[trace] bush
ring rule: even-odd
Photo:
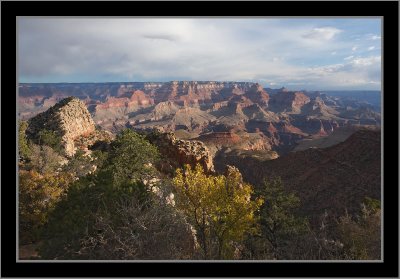
[[[94,160],[93,160],[91,155],[85,155],[85,152],[81,150],[77,150],[77,151],[74,155],[68,162],[68,163],[63,166],[62,171],[64,172],[68,172],[73,174],[77,177],[81,177],[86,175],[92,172],[96,169]]]
[[[21,243],[29,243],[37,240],[39,235],[40,228],[47,222],[48,216],[57,203],[61,198],[65,192],[68,186],[72,181],[72,176],[67,173],[59,174],[54,176],[49,174],[42,175],[35,171],[25,171],[21,170],[19,174],[19,230]]]
[[[43,129],[38,132],[36,136],[36,140],[37,144],[42,146],[45,145],[50,147],[60,155],[64,155],[64,150],[62,144],[62,140],[60,136],[55,131],[44,129]]]
[[[42,174],[52,174],[57,172],[61,165],[64,158],[57,153],[49,146],[31,145],[31,153],[29,157],[29,162],[27,165],[28,169],[36,171]]]
[[[376,208],[378,206],[377,202],[372,202],[372,208],[369,208],[362,203],[362,215],[355,218],[347,214],[339,219],[338,226],[338,236],[341,242],[343,243],[344,253],[343,257],[348,260],[377,260],[381,259],[381,210]]]
[[[88,236],[81,240],[81,247],[79,251],[85,258],[92,259],[147,260],[191,259],[194,253],[195,243],[190,227],[185,221],[183,217],[172,207],[165,204],[164,201],[156,200],[144,203],[133,197],[130,199],[122,199],[116,202],[115,211],[106,210],[101,214],[96,214],[94,222],[94,234]]]

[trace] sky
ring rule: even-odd
[[[380,18],[39,18],[19,17],[18,22],[18,55],[17,59],[19,83],[88,82],[148,81],[165,81],[180,80],[247,81],[258,82],[265,87],[314,90],[381,90],[381,47],[382,39]]]

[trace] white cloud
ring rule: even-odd
[[[304,79],[311,83],[320,82],[327,88],[362,88],[366,86],[372,86],[377,89],[379,89],[381,83],[380,70],[380,66],[381,56],[371,56],[369,57],[358,57],[353,59],[349,59],[344,63],[335,64],[309,68],[304,70]]]
[[[371,40],[380,40],[381,38],[381,36],[373,35],[371,38]]]
[[[375,49],[375,47],[374,46],[370,46],[369,48],[368,46],[368,51],[371,51]]]
[[[355,56],[350,55],[352,56],[345,57],[344,60],[349,60],[353,58]]]
[[[342,30],[332,27],[324,27],[320,28],[314,28],[310,31],[304,34],[303,33],[303,38],[305,38],[317,40],[329,40],[333,39],[334,36],[342,32]]]
[[[353,46],[352,49],[353,52],[357,50],[359,48],[357,46]]]
[[[364,69],[356,73],[352,70],[367,63],[367,58],[355,58],[351,56],[340,65],[342,57],[335,54],[348,52],[354,42],[335,36],[343,31],[333,27],[315,27],[315,25],[301,24],[288,26],[277,20],[264,20],[234,19],[225,21],[221,19],[154,19],[47,19],[31,19],[20,22],[19,45],[19,68],[21,76],[34,79],[40,77],[55,76],[62,80],[69,75],[84,76],[90,81],[91,76],[99,79],[93,81],[105,81],[110,75],[120,80],[180,80],[184,79],[201,80],[264,80],[271,85],[302,84],[319,89],[329,86],[335,87],[340,79],[346,78],[370,81],[369,76],[380,68],[373,64],[366,64]]]
[[[367,66],[379,64],[380,66],[381,60],[381,56],[372,56],[370,57],[357,58],[353,60],[352,59],[352,63],[357,66]]]

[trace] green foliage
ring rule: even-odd
[[[154,168],[152,166],[159,158],[159,154],[157,148],[148,142],[144,137],[129,129],[124,129],[111,144],[111,150],[108,159],[108,170],[113,180],[113,184],[117,186],[126,183],[130,183],[149,176],[152,172]]]
[[[49,222],[42,231],[41,237],[43,241],[39,251],[40,256],[44,259],[64,258],[69,259],[75,259],[78,255],[74,255],[74,252],[79,250],[80,246],[80,239],[84,236],[88,234],[93,225],[93,215],[101,205],[103,193],[102,189],[108,185],[100,185],[104,187],[96,187],[96,182],[95,177],[90,175],[80,179],[70,186],[66,196],[59,202],[49,218]]]
[[[307,223],[305,219],[297,217],[293,214],[293,210],[299,207],[300,203],[300,199],[292,193],[286,192],[283,186],[283,182],[279,177],[271,180],[264,180],[263,188],[258,193],[265,201],[260,210],[260,223],[262,231],[262,236],[268,241],[271,246],[272,258],[279,259],[286,248],[292,244],[289,240],[297,235],[305,233],[307,228]]]
[[[245,233],[251,231],[256,220],[253,213],[260,207],[262,200],[258,199],[254,201],[250,199],[252,192],[252,187],[242,181],[241,174],[237,171],[230,171],[227,176],[222,175],[216,176],[206,175],[203,168],[198,164],[195,168],[191,169],[189,165],[185,166],[184,171],[178,169],[173,180],[177,195],[177,199],[176,206],[183,211],[195,227],[202,251],[205,259],[213,258],[222,259],[233,259],[234,248],[243,240]]]
[[[363,203],[362,213],[357,218],[347,215],[340,218],[335,227],[324,227],[325,231],[311,230],[306,219],[298,217],[295,213],[300,204],[299,198],[285,190],[280,178],[265,180],[260,190],[254,193],[251,185],[244,182],[239,171],[230,167],[225,175],[207,175],[199,164],[194,169],[187,165],[183,169],[178,169],[172,181],[160,180],[157,191],[153,192],[143,181],[152,179],[157,173],[154,167],[159,159],[158,150],[142,136],[130,130],[123,130],[112,144],[109,152],[94,151],[89,157],[79,150],[59,172],[61,157],[56,154],[50,146],[31,145],[29,157],[31,171],[21,171],[19,188],[20,238],[24,243],[40,240],[40,255],[42,259],[119,259],[123,260],[134,259],[303,259],[380,259],[380,202],[367,197]],[[175,192],[175,208],[165,203],[165,197],[170,194],[169,185]],[[97,170],[93,173],[92,165],[97,165]],[[45,136],[45,142],[51,143]]]
[[[93,150],[91,156],[93,160],[93,163],[98,167],[96,168],[101,169],[104,165],[106,161],[108,156],[108,152],[103,151],[99,150]]]
[[[67,173],[63,173],[56,175],[46,174],[42,175],[35,171],[27,171],[21,170],[19,174],[19,230],[21,243],[28,243],[38,239],[39,230],[47,221],[48,215],[65,192],[68,186],[72,181],[72,176]]]
[[[134,198],[138,203],[149,205],[152,195],[149,188],[141,182],[141,179],[148,178],[154,173],[154,169],[150,164],[156,161],[158,157],[157,149],[133,131],[126,130],[117,136],[109,154],[101,152],[93,152],[92,157],[95,163],[99,163],[97,172],[84,176],[85,172],[79,174],[84,175],[69,188],[67,195],[57,206],[52,214],[42,236],[44,240],[39,252],[43,258],[50,259],[58,258],[71,259],[81,258],[85,259],[92,258],[102,258],[98,251],[106,249],[107,245],[93,249],[87,246],[90,239],[97,242],[99,235],[107,229],[107,238],[112,235],[109,229],[118,231],[123,221],[121,205]],[[71,172],[79,173],[84,165],[93,163],[79,151],[66,168]],[[126,232],[122,227],[120,233],[126,237]],[[98,231],[100,226],[107,224],[106,228],[102,227],[102,232]],[[116,256],[129,258],[128,254]],[[112,241],[116,245],[114,237]],[[133,241],[131,245],[135,245]]]
[[[19,156],[23,159],[25,160],[28,159],[31,153],[31,151],[29,147],[26,135],[26,130],[28,126],[28,123],[25,121],[19,121],[19,127],[18,140]]]
[[[61,138],[55,131],[44,129],[43,129],[38,132],[36,136],[36,140],[39,145],[45,145],[50,147],[58,153],[62,155],[63,153],[62,139]]]
[[[111,179],[106,179],[106,172],[101,172],[96,175],[91,175],[81,178],[69,188],[67,196],[57,204],[42,235],[43,243],[39,249],[40,256],[44,259],[187,259],[191,257],[194,245],[189,226],[185,222],[183,217],[170,206],[145,190],[145,185],[139,182],[128,184],[117,188],[113,187]]]

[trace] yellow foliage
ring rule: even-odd
[[[20,170],[19,175],[19,212],[20,234],[23,242],[34,240],[38,228],[46,222],[49,211],[54,207],[56,202],[59,200],[69,184],[73,181],[72,175],[67,173],[63,173],[55,175],[49,174],[45,174],[43,175],[33,170],[29,171]]]
[[[228,172],[227,176],[222,175],[214,176],[205,174],[203,168],[199,164],[192,170],[189,165],[185,165],[184,172],[179,168],[173,181],[177,194],[177,207],[185,212],[195,225],[205,258],[213,257],[227,259],[233,257],[234,249],[234,244],[240,243],[246,233],[254,232],[256,223],[254,212],[259,209],[263,202],[261,199],[251,200],[253,190],[251,185],[243,182],[240,172],[236,170],[232,170]]]

